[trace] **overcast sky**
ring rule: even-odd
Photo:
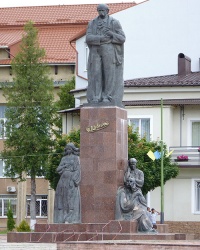
[[[123,0],[125,1],[119,0],[0,0],[0,8],[2,7],[6,7],[31,6],[39,6],[52,5],[56,5],[79,4],[90,4],[109,3],[115,3],[130,2],[134,2],[132,1],[138,2],[145,1],[143,0],[131,0],[133,1],[127,0]]]

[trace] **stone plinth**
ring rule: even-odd
[[[110,221],[115,219],[115,207],[116,195],[118,187],[123,184],[124,171],[127,164],[128,156],[128,151],[127,116],[127,112],[125,109],[116,107],[81,107],[80,127],[81,131],[80,142],[81,140],[80,149],[81,175],[82,175],[80,188],[81,194],[81,202],[82,206],[81,210],[82,218],[82,223],[101,223]]]
[[[167,225],[163,225],[158,228],[158,233],[137,233],[137,221],[118,221],[110,221],[107,223],[93,223],[71,224],[35,224],[35,232],[27,233],[9,232],[7,238],[8,242],[31,242],[50,243],[54,243],[70,241],[94,241],[117,240],[178,240],[186,240],[187,238],[185,234],[169,234],[167,231]],[[166,232],[164,233],[159,232],[159,230]]]
[[[88,232],[93,233],[124,233],[129,234],[136,233],[137,231],[137,221],[118,221],[114,220],[116,221],[110,221],[107,223],[92,223],[72,224],[61,224],[57,223],[51,224],[35,224],[35,232],[54,232],[58,233],[75,232],[84,233]]]

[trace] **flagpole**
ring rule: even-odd
[[[164,224],[164,183],[163,166],[163,100],[161,97],[161,205],[160,222],[162,224]]]

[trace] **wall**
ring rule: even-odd
[[[193,222],[189,221],[165,221],[165,224],[168,224],[169,229],[169,233],[183,233],[194,234],[194,239],[196,239],[200,240],[200,222],[198,221]]]
[[[12,75],[10,75],[11,70],[9,66],[7,67],[0,67],[0,82],[12,82],[13,78],[12,80]]]
[[[192,195],[192,179],[200,175],[200,169],[180,169],[180,172],[177,178],[167,181],[164,187],[164,216],[166,221],[200,221],[200,214],[194,214],[192,211],[193,200]],[[159,212],[161,208],[161,193],[160,188],[156,188],[156,189],[150,192],[150,207],[154,207]],[[159,215],[157,220],[160,220]]]
[[[74,74],[73,69],[72,71],[72,66],[68,65],[58,65],[58,73],[56,76],[55,71],[55,66],[53,65],[51,66],[50,67],[50,71],[51,77],[52,77],[54,81],[66,81],[71,80],[71,79]]]
[[[144,117],[148,117],[152,118],[151,123],[152,121],[152,128],[151,139],[155,141],[160,140],[161,138],[161,107],[159,106],[145,106],[141,107],[127,107],[126,109],[128,113],[128,118],[135,117],[140,117],[140,118]],[[173,107],[168,106],[164,106],[163,109],[163,132],[164,130],[163,137],[163,141],[168,145],[166,146],[170,146],[170,142],[173,136],[172,123],[173,125]]]

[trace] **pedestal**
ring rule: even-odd
[[[117,190],[120,185],[123,185],[124,170],[127,165],[128,155],[127,112],[125,109],[117,107],[81,107],[80,128],[81,130],[80,143],[81,181],[80,187],[81,195],[81,205],[82,223],[103,223],[115,219],[115,205]]]

